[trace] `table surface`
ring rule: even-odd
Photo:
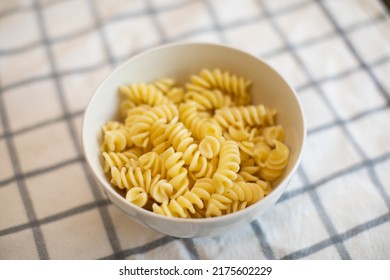
[[[147,1],[71,0],[23,1],[0,1],[0,259],[390,259],[390,117],[390,33],[389,12],[380,0],[345,0],[313,1],[307,0],[269,1],[205,1],[183,0]],[[284,75],[298,93],[307,120],[308,137],[301,165],[286,192],[272,209],[240,229],[215,237],[182,239],[165,236],[137,224],[111,204],[92,178],[83,156],[80,141],[80,129],[84,110],[94,90],[113,68],[133,55],[161,44],[180,41],[216,42],[242,49],[264,59]]]

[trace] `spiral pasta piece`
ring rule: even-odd
[[[257,183],[253,183],[242,181],[238,181],[233,184],[232,188],[225,190],[226,191],[222,194],[227,197],[233,201],[238,201],[242,202],[244,201],[249,205],[250,205],[258,201],[264,197],[264,191],[262,187]]]
[[[191,190],[186,192],[175,199],[170,200],[169,204],[166,203],[160,206],[156,205],[153,206],[155,211],[160,214],[168,216],[170,215],[172,216],[189,217],[204,208],[206,203],[208,203],[211,198],[211,195],[215,190],[212,179],[207,178],[203,178],[198,180]],[[218,197],[213,199],[218,200]]]
[[[124,123],[125,127],[130,128],[136,123],[137,122],[135,122],[138,117],[143,115],[145,112],[149,111],[152,107],[148,105],[144,104],[143,104],[134,108],[128,109],[126,113],[126,118],[125,116]]]
[[[192,202],[191,203],[190,198],[192,201],[192,197],[187,196],[188,198],[183,197],[185,196],[181,196],[176,199],[171,199],[169,202],[165,201],[160,205],[156,204],[158,203],[153,204],[153,212],[157,213],[158,214],[171,217],[175,217],[188,218],[190,217],[190,213],[195,213],[195,209]],[[202,203],[201,200],[200,203]],[[194,204],[196,203],[195,201]]]
[[[185,94],[184,99],[186,101],[193,101],[196,103],[196,107],[201,110],[205,111],[206,110],[213,110],[228,106],[231,104],[231,100],[229,96],[224,95],[221,91],[217,89],[213,90],[206,90],[206,89],[199,92],[195,91],[190,91]]]
[[[226,129],[238,122],[244,125],[255,126],[260,126],[264,125],[267,117],[267,113],[266,108],[262,105],[258,105],[256,106],[252,105],[250,106],[230,107],[216,110],[214,118],[222,127]]]
[[[246,201],[240,202],[242,201],[233,201],[228,207],[225,211],[226,214],[234,213],[235,212],[245,209],[248,205]]]
[[[265,141],[261,141],[256,144],[253,150],[253,157],[257,164],[257,165],[262,167],[265,165],[265,161],[266,161],[271,151],[271,147],[269,147]]]
[[[192,188],[191,191],[197,195],[204,203],[207,203],[210,199],[212,194],[215,193],[215,189],[214,182],[211,178],[200,178],[202,179],[198,179]]]
[[[182,157],[185,163],[188,167],[188,170],[194,173],[198,177],[202,177],[207,174],[208,169],[207,159],[201,155],[197,144],[194,143],[194,139],[190,136],[191,134],[182,122],[177,122],[177,119],[175,119],[170,123],[168,124],[165,131],[165,135],[168,141],[176,151],[180,152],[184,155]]]
[[[199,150],[201,155],[208,159],[211,159],[218,155],[221,145],[218,139],[212,136],[207,136],[200,142],[199,146]]]
[[[161,78],[163,79],[159,79],[154,82],[153,83],[154,86],[160,91],[164,94],[165,94],[171,90],[176,84],[176,83],[174,79],[166,78]]]
[[[174,188],[173,187],[167,180],[163,179],[164,180],[159,180],[156,184],[152,184],[150,188],[150,196],[157,202],[162,203],[165,201],[169,201],[171,196],[174,192]]]
[[[274,147],[275,145],[274,139],[275,140],[282,142],[284,138],[284,129],[279,125],[276,126],[270,126],[263,129],[262,135],[263,135],[266,142],[269,147]]]
[[[120,102],[119,108],[119,112],[122,119],[126,118],[126,117],[131,110],[137,107],[137,105],[132,101],[128,99],[125,99]]]
[[[219,69],[215,69],[211,71],[207,69],[203,69],[199,75],[191,75],[191,83],[188,83],[186,86],[188,90],[200,91],[204,89],[219,89],[221,90],[233,98],[234,102],[238,105],[247,105],[250,101],[249,89],[251,85],[251,81],[245,79],[241,77],[235,75],[231,75],[229,72],[225,71],[224,72]]]
[[[170,100],[175,104],[180,104],[184,99],[184,89],[178,86],[177,86],[176,82],[172,79],[164,78],[165,79],[160,79],[154,82],[153,85],[159,90]]]
[[[247,182],[255,182],[260,179],[259,178],[258,175],[257,175],[260,169],[260,167],[256,165],[253,159],[246,160],[248,161],[253,161],[253,164],[250,166],[245,166],[241,167],[239,172],[238,175],[239,179],[244,181]]]
[[[150,169],[152,172],[152,176],[155,176],[159,174],[162,178],[166,178],[166,173],[167,173],[165,165],[162,158],[161,158],[157,152],[152,151],[147,153],[146,153],[139,157],[139,164],[142,168],[146,169]]]
[[[183,153],[179,152],[175,152],[173,148],[169,147],[162,155],[161,153],[161,158],[163,159],[165,166],[167,170],[167,178],[169,179],[169,183],[174,187],[175,192],[171,198],[175,198],[179,196],[187,190],[188,190],[189,182],[188,175],[187,177],[188,172],[186,168],[182,168],[185,163],[182,159]]]
[[[115,121],[110,121],[108,122],[102,126],[102,130],[103,134],[107,132],[108,131],[116,130],[124,127],[122,123]]]
[[[123,85],[119,87],[119,91],[126,97],[135,103],[136,105],[147,104],[151,106],[162,105],[170,103],[169,99],[160,91],[154,86],[150,84],[140,83],[133,83],[128,86]]]
[[[141,147],[145,147],[148,145],[150,138],[150,131],[152,126],[156,121],[160,120],[171,121],[173,118],[178,116],[178,111],[176,107],[172,103],[167,105],[156,106],[151,109],[144,112],[139,116],[134,119],[134,124],[129,128],[129,132],[132,136],[131,135],[131,140],[136,146]]]
[[[197,139],[202,139],[207,136],[221,137],[222,133],[221,129],[217,122],[214,121],[208,113],[203,113],[199,112],[195,101],[188,101],[181,104],[179,108],[180,121],[184,123],[184,124],[191,132],[193,136]]]
[[[248,141],[251,135],[245,128],[243,124],[244,123],[237,122],[228,127],[227,132],[224,133],[225,138],[229,140],[233,140],[238,142],[241,141]]]
[[[112,167],[116,167],[120,169],[126,166],[130,159],[129,158],[125,153],[117,152],[103,152],[102,155],[104,159],[104,171],[105,173],[109,172]]]
[[[124,167],[119,170],[118,168],[112,166],[111,171],[111,178],[112,176],[111,182],[114,186],[118,186],[121,190],[126,188],[128,190],[134,187],[140,187],[144,189],[149,194],[151,186],[157,183],[160,179],[160,175],[153,177],[150,169],[143,170],[139,167],[132,168],[128,168]]]
[[[131,136],[126,128],[116,128],[118,129],[108,130],[104,132],[103,133],[103,143],[101,147],[101,151],[104,152],[119,152],[124,150],[128,147],[131,147],[133,144],[131,140]]]
[[[233,185],[233,181],[237,179],[237,173],[240,168],[240,155],[238,145],[234,141],[228,140],[222,144],[220,151],[220,159],[218,164],[218,168],[213,177],[216,183],[216,193],[221,194],[227,188],[231,188]]]
[[[286,167],[288,163],[289,155],[289,150],[287,146],[280,141],[274,140],[275,144],[275,148],[270,152],[265,162],[260,171],[260,174],[265,180],[272,181],[280,177]]]
[[[164,201],[160,206],[156,203],[153,204],[152,209],[153,207],[153,212],[164,216],[173,217],[177,217],[188,218],[189,216],[188,212],[181,206],[180,205],[175,199],[171,199],[168,203],[168,201]]]
[[[206,211],[205,213],[206,217],[214,217],[223,215],[223,211],[228,209],[229,205],[234,201],[231,199],[221,194],[212,194],[210,199],[206,207]]]
[[[148,200],[148,196],[145,190],[146,189],[144,189],[140,187],[135,187],[127,191],[126,196],[126,200],[127,200],[136,205],[140,207],[144,207],[146,204]]]

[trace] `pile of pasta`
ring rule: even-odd
[[[101,151],[104,171],[112,185],[121,190],[126,199],[136,205],[165,216],[187,218],[206,218],[220,216],[241,210],[257,202],[271,192],[273,182],[281,176],[287,166],[289,158],[289,149],[284,143],[284,129],[276,123],[276,110],[268,108],[263,105],[251,105],[251,81],[219,69],[203,69],[199,74],[191,76],[189,82],[183,87],[176,83],[174,79],[166,78],[150,83],[135,83],[119,86],[121,98],[119,109],[120,119],[107,122],[102,128],[102,138]]]

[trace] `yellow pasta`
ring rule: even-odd
[[[101,150],[102,168],[111,184],[123,192],[126,200],[135,205],[164,216],[182,218],[211,218],[236,212],[244,209],[261,200],[271,192],[273,183],[281,177],[289,162],[289,148],[284,142],[284,128],[276,122],[276,110],[262,105],[250,105],[250,95],[251,81],[219,69],[202,69],[199,74],[191,76],[189,81],[183,88],[172,78],[164,78],[148,83],[135,83],[119,86],[121,99],[118,110],[120,119],[107,121],[102,127]]]

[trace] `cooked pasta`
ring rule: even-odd
[[[152,171],[152,175],[155,176],[158,174],[162,177],[160,178],[166,178],[166,167],[161,156],[157,153],[153,151],[140,155],[139,160],[139,164],[142,168],[146,169],[150,169]]]
[[[129,162],[129,158],[123,153],[119,152],[112,152],[106,153],[108,152],[103,152],[102,155],[104,158],[104,172],[109,172],[111,169],[111,167],[116,167],[120,169],[123,167],[125,167],[128,162]]]
[[[229,140],[223,143],[220,150],[220,159],[218,164],[218,168],[213,177],[216,185],[216,193],[220,194],[227,188],[231,188],[234,182],[237,178],[237,173],[240,168],[240,160],[239,149],[237,143],[233,141]]]
[[[128,86],[123,86],[125,85],[120,86],[119,91],[129,99],[133,101],[137,105],[146,104],[152,106],[167,104],[171,103],[168,98],[164,96],[162,92],[152,85],[143,83],[137,84],[134,83]]]
[[[141,207],[145,206],[148,200],[148,196],[145,190],[146,189],[144,189],[140,187],[134,187],[127,191],[126,196],[126,200],[127,200],[140,207]]]
[[[153,83],[154,86],[159,90],[171,101],[175,104],[179,104],[184,100],[184,96],[185,92],[183,88],[177,85],[177,83],[172,79],[164,78],[166,79],[160,79]]]
[[[211,136],[207,136],[200,142],[199,146],[199,150],[201,154],[202,155],[208,159],[211,159],[217,156],[219,153],[221,145],[219,140],[215,137]]]
[[[131,147],[133,144],[131,140],[131,137],[128,130],[125,128],[120,128],[103,131],[103,136],[104,140],[100,150],[103,152],[119,152],[124,150],[128,147]]]
[[[230,105],[231,101],[230,97],[225,95],[219,90],[218,89],[212,90],[208,90],[206,89],[199,92],[195,91],[190,91],[185,94],[184,99],[185,101],[189,101],[191,100],[195,102],[197,107],[201,110],[212,110],[228,106]]]
[[[189,183],[188,174],[188,170],[182,166],[186,163],[182,158],[184,153],[179,152],[175,152],[175,150],[171,147],[165,151],[161,156],[166,167],[168,176],[169,182],[173,187],[175,191],[172,197],[173,199],[179,196],[187,190],[188,190]]]
[[[123,192],[125,199],[134,205],[164,216],[182,218],[211,218],[236,212],[244,209],[261,200],[271,192],[274,184],[283,174],[288,164],[290,150],[284,142],[285,135],[283,127],[276,122],[276,110],[262,104],[250,105],[250,97],[251,81],[219,69],[202,69],[199,74],[191,76],[189,82],[183,87],[172,78],[164,78],[148,83],[135,83],[120,86],[119,119],[109,121],[102,126],[101,149],[102,168],[111,184]]]
[[[144,111],[142,114],[134,118],[133,124],[129,128],[129,132],[131,136],[131,140],[136,146],[141,147],[146,147],[149,143],[151,127],[156,121],[160,120],[171,121],[174,117],[178,116],[178,111],[176,107],[172,103],[167,105],[156,106],[149,110]]]
[[[251,81],[244,79],[244,78],[233,75],[226,71],[223,72],[219,69],[215,69],[211,71],[207,69],[203,69],[199,75],[191,75],[191,82],[186,84],[187,90],[200,91],[204,89],[218,89],[223,91],[227,94],[233,98],[237,105],[244,105],[249,104],[250,100],[249,88],[251,85]]]
[[[261,168],[260,173],[265,180],[272,181],[280,177],[282,173],[286,167],[288,163],[289,155],[289,150],[287,146],[280,141],[274,140],[275,144],[275,149],[271,150],[267,158],[264,163],[264,166]]]
[[[180,119],[185,125],[196,139],[203,139],[206,135],[218,137],[222,135],[221,129],[217,122],[212,119],[209,113],[204,112],[200,112],[196,104],[196,102],[192,101],[188,101],[181,104],[179,108]]]

